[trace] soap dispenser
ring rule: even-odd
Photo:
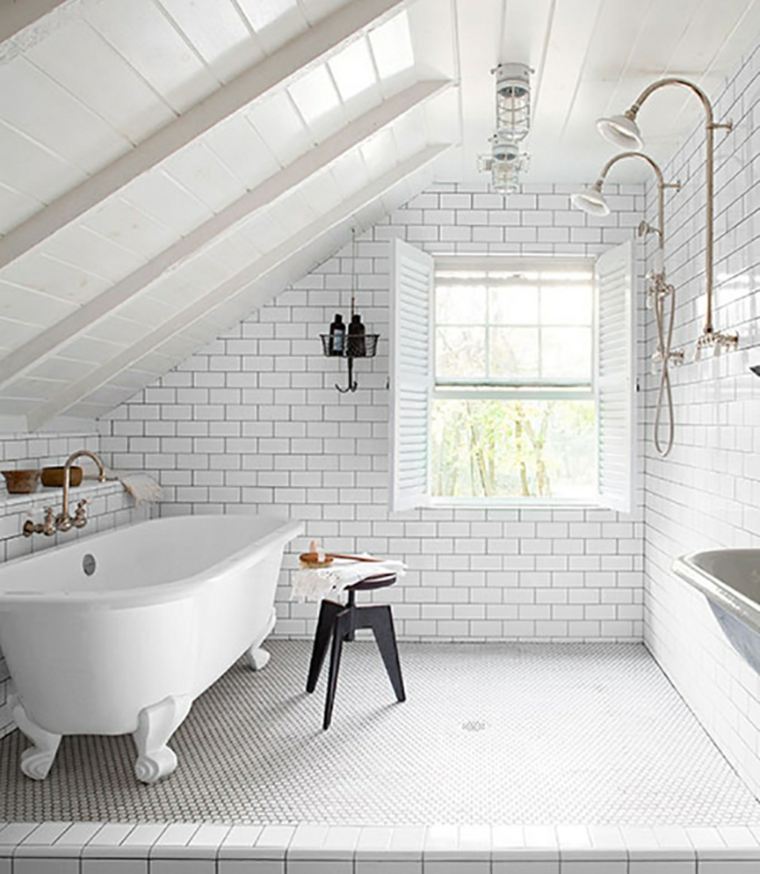
[[[341,356],[345,355],[346,338],[346,327],[340,314],[335,314],[334,320],[330,325],[329,331],[330,343],[330,355]]]

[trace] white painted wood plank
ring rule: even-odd
[[[152,0],[130,0],[126,3],[87,3],[83,11],[86,19],[125,59],[166,102],[178,114],[184,112],[216,89],[219,83],[170,20]]]
[[[184,0],[158,0],[182,31],[206,64],[220,81],[228,81],[252,64],[257,63],[263,58],[264,54],[247,23],[230,0],[193,0],[192,4]]]
[[[382,139],[389,125],[404,117],[408,112],[451,87],[451,82],[419,82],[339,132],[290,166],[269,179],[205,222],[181,240],[173,242],[154,258],[139,267],[89,303],[53,325],[44,333],[16,353],[0,361],[0,387],[7,384],[83,331],[92,329],[95,324],[123,305],[151,283],[256,211],[269,206],[259,230],[252,226],[248,231],[264,249],[273,248],[288,232],[280,228],[277,210],[271,207],[280,198],[321,173],[334,161],[366,141],[373,142],[375,177],[386,171],[394,152],[393,142]],[[203,271],[212,268],[196,258],[186,270],[174,269],[166,290],[178,285],[182,296],[191,295],[193,290],[220,279]],[[279,214],[285,220],[299,219],[301,225],[309,220],[309,205],[303,203],[283,205]]]
[[[3,272],[2,277],[5,281],[21,287],[43,293],[52,301],[57,299],[76,304],[84,303],[107,288],[109,283],[103,278],[76,268],[58,259],[37,252],[33,257],[17,261]]]
[[[38,252],[65,262],[84,271],[114,282],[137,268],[144,261],[143,257],[130,250],[82,225],[72,225],[44,242]],[[35,253],[29,256],[30,260],[36,257]]]
[[[326,57],[363,33],[371,25],[383,20],[396,9],[403,0],[355,0],[350,4],[285,46],[277,54],[252,67],[134,148],[35,215],[0,240],[0,268],[8,264],[52,234],[121,189],[131,180],[151,169],[219,123],[273,88],[285,86],[322,57]]]
[[[44,148],[26,135],[9,127],[0,118],[0,153],[2,157],[0,164],[0,182],[46,204],[81,182],[86,178],[85,174],[63,159]]]
[[[81,225],[89,228],[143,258],[149,258],[175,241],[176,235],[171,229],[149,216],[123,197],[113,197],[98,206],[81,219]]]
[[[132,181],[122,194],[122,199],[161,225],[171,230],[175,238],[183,236],[204,221],[213,215],[213,211],[193,193],[184,188],[161,168],[157,168]]]
[[[308,25],[296,0],[237,0],[237,4],[256,34],[259,43],[267,54],[271,54],[289,40],[294,38],[307,29]]]
[[[14,226],[18,224],[40,209],[43,204],[35,198],[0,182],[0,235],[4,234]]]
[[[112,47],[85,20],[75,19],[29,49],[25,54],[26,59],[73,94],[133,143],[137,143],[173,119],[176,114],[117,51]]]
[[[86,173],[102,167],[127,152],[130,147],[129,141],[50,78],[27,61],[24,56],[18,56],[7,63],[0,65],[0,117],[10,126],[20,131]]]
[[[307,71],[289,86],[288,91],[299,113],[308,126],[312,140],[320,140],[346,122],[345,112],[326,65],[320,64]]]
[[[13,320],[37,326],[37,330],[59,319],[64,318],[76,309],[75,303],[51,296],[40,291],[19,286],[4,279],[0,279],[0,315]]]
[[[244,188],[250,190],[275,173],[285,162],[280,163],[261,138],[245,114],[240,113],[223,122],[205,135],[202,140],[235,176]]]
[[[341,100],[346,103],[362,92],[368,89],[377,82],[377,77],[367,38],[352,43],[333,56],[328,63],[331,72]]]
[[[205,144],[202,139],[186,146],[163,162],[162,169],[173,179],[179,182],[185,189],[190,191],[214,212],[220,211],[227,205],[241,196],[246,189],[232,172]]]
[[[0,317],[0,354],[4,355],[9,353],[12,349],[20,347],[30,340],[39,333],[40,325],[31,325],[27,323],[6,318]]]
[[[29,427],[34,430],[88,396],[147,354],[181,332],[191,324],[205,317],[216,307],[243,293],[251,286],[292,256],[293,252],[315,241],[372,201],[376,200],[403,179],[433,162],[447,149],[447,144],[430,147],[374,182],[355,196],[345,201],[336,209],[322,216],[319,220],[300,231],[280,247],[264,256],[244,271],[209,292],[170,321],[160,326],[129,349],[113,358],[79,382],[69,385],[54,398],[41,406],[28,415]]]
[[[263,141],[283,166],[307,151],[311,144],[307,134],[307,130],[288,92],[282,91],[267,96],[255,103],[244,113]]]
[[[0,7],[0,45],[6,41],[20,34],[25,29],[33,25],[52,11],[70,1],[68,0],[22,0],[4,0]]]

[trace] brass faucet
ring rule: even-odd
[[[72,526],[79,528],[83,527],[87,524],[86,511],[87,500],[83,499],[78,502],[74,517],[69,512],[70,470],[74,461],[81,457],[87,457],[94,461],[98,468],[98,480],[103,483],[106,479],[105,466],[99,456],[90,450],[83,449],[74,452],[67,459],[64,465],[63,476],[63,496],[61,513],[55,518],[55,526],[57,530],[64,532],[70,530]]]
[[[56,518],[53,508],[49,506],[45,508],[45,513],[43,522],[35,523],[32,518],[26,519],[22,527],[22,532],[24,536],[29,537],[36,533],[41,533],[47,536],[53,536],[56,532]]]
[[[99,456],[90,450],[83,449],[74,452],[66,460],[63,471],[63,496],[61,512],[56,516],[51,506],[46,508],[43,522],[37,523],[31,518],[26,519],[22,527],[22,532],[25,537],[29,537],[37,533],[41,533],[47,536],[52,536],[58,531],[64,532],[69,531],[72,527],[83,528],[87,523],[86,506],[89,500],[83,499],[78,501],[74,515],[70,515],[69,509],[70,497],[70,472],[73,462],[81,457],[87,457],[94,461],[98,469],[98,480],[103,483],[107,479],[105,466]]]

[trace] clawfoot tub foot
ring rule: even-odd
[[[11,694],[11,712],[17,726],[26,737],[32,741],[33,746],[22,753],[20,766],[22,771],[27,777],[37,780],[43,780],[49,772],[55,758],[61,739],[61,735],[51,733],[42,728],[32,721],[27,714],[20,699],[17,695]]]
[[[170,775],[177,768],[177,756],[167,745],[170,738],[186,717],[192,703],[191,696],[169,696],[156,704],[141,710],[138,717],[138,727],[133,736],[138,755],[135,764],[135,774],[138,780],[145,783],[154,783]]]
[[[246,663],[252,670],[257,671],[262,670],[268,663],[271,657],[270,653],[261,648],[261,644],[272,631],[276,623],[276,614],[273,609],[264,631],[257,638],[248,650],[244,654]]]
[[[247,664],[252,670],[257,671],[262,670],[268,663],[271,657],[270,653],[260,647],[254,646],[246,651],[245,656]]]

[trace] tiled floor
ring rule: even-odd
[[[333,726],[326,734],[320,730],[324,676],[314,696],[302,692],[310,649],[307,642],[271,641],[272,660],[264,672],[254,673],[239,663],[196,703],[172,744],[180,759],[180,768],[169,780],[149,788],[132,777],[133,749],[129,737],[67,737],[48,780],[37,784],[21,776],[16,765],[23,742],[17,732],[0,742],[0,819],[13,821],[306,822],[365,825],[429,823],[563,823],[696,826],[760,824],[760,807],[708,738],[643,647],[636,645],[406,644],[401,651],[409,701],[397,705],[373,644],[360,641],[345,652]]]

